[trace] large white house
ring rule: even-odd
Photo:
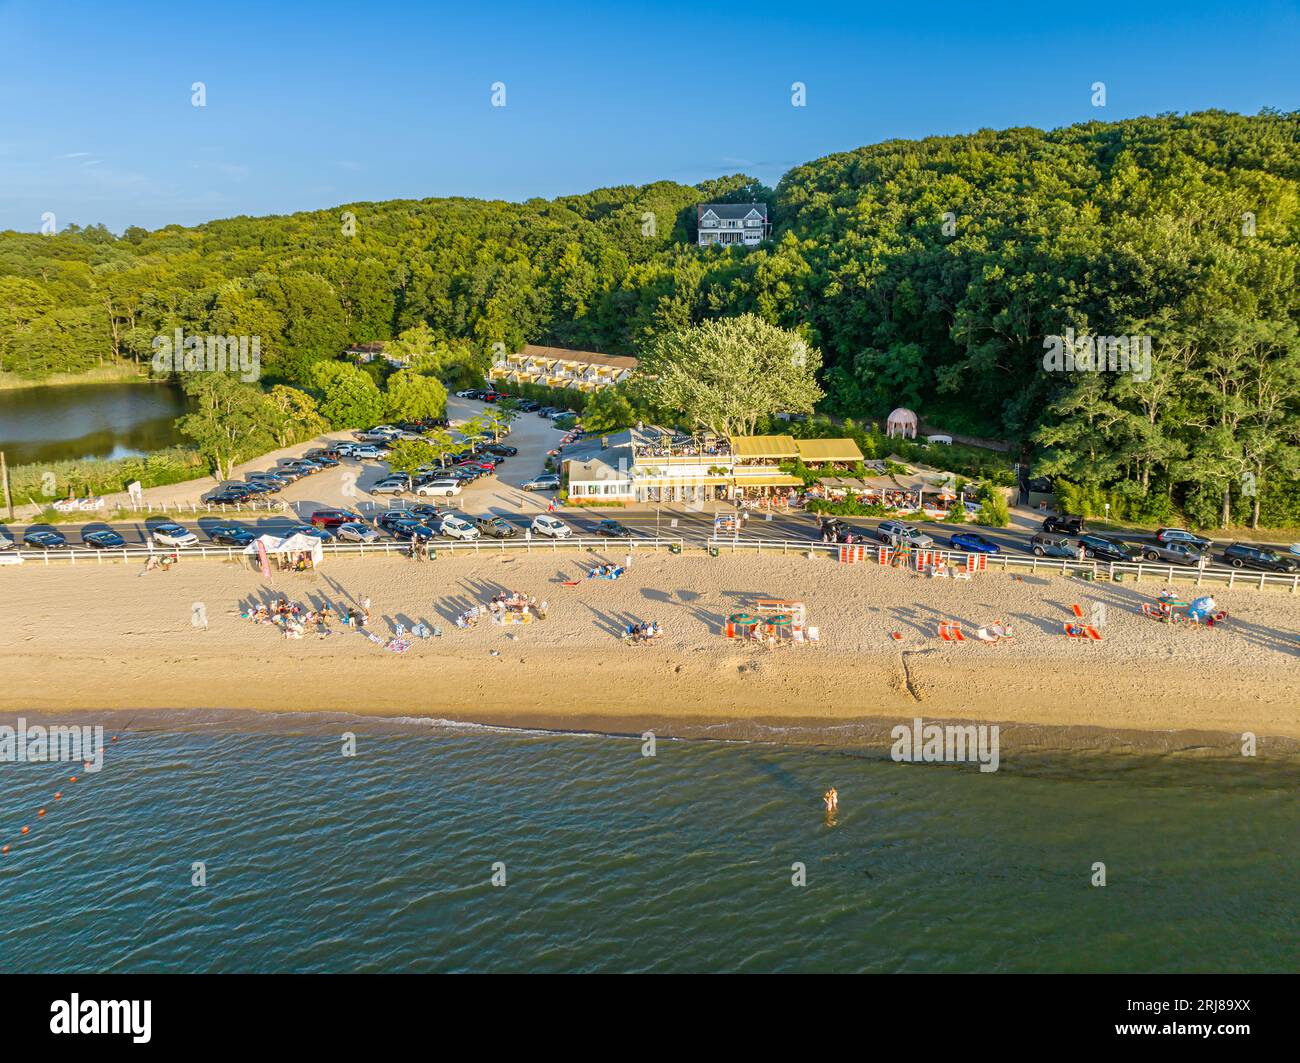
[[[753,246],[768,238],[771,230],[766,203],[730,203],[726,204],[703,204],[698,206],[698,244],[702,247],[718,244]]]

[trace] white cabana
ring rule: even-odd
[[[285,555],[309,555],[314,566],[323,560],[323,546],[319,538],[301,533],[297,533],[283,538],[265,533],[245,548],[244,553],[250,555],[258,555],[260,545],[268,556]]]

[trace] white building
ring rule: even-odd
[[[734,204],[703,204],[698,206],[698,246],[703,247],[719,244],[726,246],[734,245],[755,246],[770,236],[771,229],[766,204],[756,203]]]

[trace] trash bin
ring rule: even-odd
[[[671,554],[680,554],[682,550],[681,544],[675,543],[669,545],[669,550]]]
[[[708,551],[710,556],[715,558],[719,556],[719,548],[715,546],[709,546]]]

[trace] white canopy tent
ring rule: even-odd
[[[265,533],[245,548],[244,554],[255,555],[259,554],[259,544],[264,548],[267,555],[309,555],[314,564],[319,564],[323,557],[323,547],[320,539],[301,533],[297,533],[283,538]]]

